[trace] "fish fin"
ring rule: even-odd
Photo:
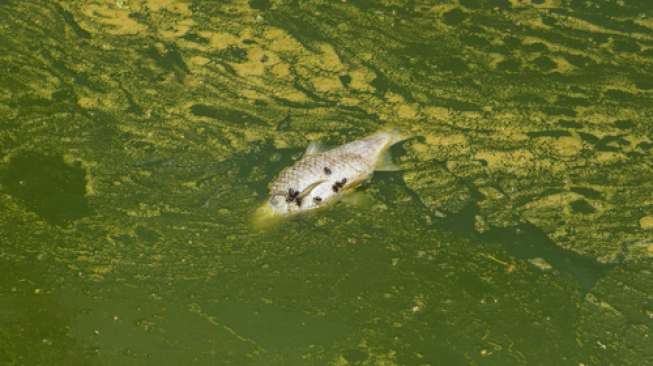
[[[308,146],[304,154],[305,155],[316,154],[325,151],[325,148],[323,144],[319,142],[315,141],[312,141]]]
[[[391,155],[387,149],[386,151],[384,151],[382,155],[378,161],[375,168],[376,171],[397,171],[401,170],[401,168],[393,162]]]
[[[324,180],[319,180],[313,183],[312,183],[305,188],[297,197],[300,199],[302,199],[308,195],[314,189],[322,183],[326,181]]]
[[[375,204],[376,200],[370,193],[362,191],[358,191],[354,192],[351,192],[347,194],[342,196],[341,200],[344,204],[357,207],[370,207]]]
[[[342,191],[343,192],[347,192],[349,193],[353,191],[369,180],[370,176],[366,176],[364,177],[360,177],[356,179],[352,179],[351,181],[347,181],[345,185],[343,186]]]

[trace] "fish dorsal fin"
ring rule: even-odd
[[[298,196],[299,199],[302,199],[308,195],[314,189],[322,183],[326,181],[324,180],[319,180],[307,186]]]
[[[324,145],[317,141],[312,141],[308,146],[306,150],[304,155],[317,154],[322,152],[326,150],[324,146]]]
[[[371,194],[367,192],[358,191],[356,192],[352,192],[342,197],[341,200],[344,204],[357,207],[366,207],[368,208],[373,206],[377,202]]]

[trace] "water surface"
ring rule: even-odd
[[[495,0],[290,2],[270,1],[6,1],[0,1],[0,263],[0,365],[180,365],[653,365],[653,197],[653,108],[653,9],[647,1]],[[400,128],[412,137],[391,150],[402,171],[376,174],[362,189],[365,205],[339,204],[322,212],[285,221],[266,231],[252,229],[251,215],[265,199],[268,183],[284,167],[294,162],[312,139],[336,146],[389,126]]]

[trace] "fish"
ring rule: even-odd
[[[366,137],[325,151],[319,144],[314,142],[309,145],[301,159],[294,164],[282,170],[269,186],[269,198],[258,211],[258,216],[275,217],[286,217],[328,206],[335,202],[370,178],[375,170],[396,170],[389,157],[387,151],[393,145],[405,139],[396,129],[388,131],[380,131]]]

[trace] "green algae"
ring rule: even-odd
[[[416,2],[412,1],[291,2],[267,1],[214,2],[153,1],[3,2],[0,6],[0,113],[0,175],[0,261],[9,274],[0,281],[0,362],[10,364],[231,364],[236,365],[615,364],[641,365],[650,362],[651,308],[651,197],[651,21],[647,2],[503,1]],[[363,189],[373,198],[365,207],[338,205],[319,214],[291,219],[265,232],[252,229],[250,216],[266,197],[268,182],[284,167],[296,160],[311,139],[338,145],[387,126],[398,127],[412,138],[392,150],[403,171],[378,174]],[[553,268],[544,272],[533,263],[546,262]]]

